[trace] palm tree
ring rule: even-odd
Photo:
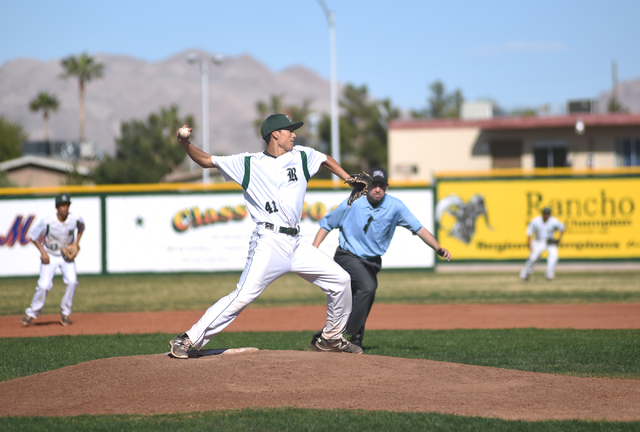
[[[287,115],[291,120],[293,122],[302,121],[306,121],[311,111],[310,107],[312,102],[311,99],[304,99],[301,106],[293,105],[285,106],[283,100],[285,95],[281,94],[270,94],[269,102],[259,101],[254,105],[259,116],[252,122],[258,131],[264,119],[270,115],[279,113]]]
[[[43,111],[44,125],[44,137],[45,141],[49,142],[49,125],[48,121],[50,112],[57,112],[60,104],[56,96],[47,92],[40,92],[30,103],[29,107],[32,112]]]
[[[282,100],[284,95],[282,94],[272,94],[268,103],[263,101],[258,101],[255,105],[258,116],[253,122],[254,127],[255,127],[258,134],[260,134],[260,127],[262,123],[269,115],[279,113],[283,113],[283,104]]]
[[[103,76],[104,64],[95,63],[94,58],[89,56],[86,52],[77,57],[70,56],[62,60],[61,64],[65,71],[60,77],[64,79],[74,76],[78,78],[79,84],[80,110],[80,142],[85,141],[85,106],[84,102],[85,84],[95,78],[100,78]]]

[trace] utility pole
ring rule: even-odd
[[[323,0],[318,1],[324,12],[329,25],[330,41],[330,81],[331,135],[331,154],[338,164],[340,163],[339,121],[338,118],[338,97],[337,74],[336,42],[335,31],[335,17],[334,12],[329,10]],[[334,180],[339,180],[334,175]]]
[[[202,89],[202,150],[207,153],[211,154],[209,142],[209,61],[219,65],[222,63],[223,55],[216,55],[212,58],[204,57],[199,57],[197,54],[193,53],[188,56],[187,61],[190,63],[199,63],[201,69]],[[210,174],[209,169],[203,169],[203,183],[206,184],[210,182]]]

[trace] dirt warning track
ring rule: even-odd
[[[640,303],[606,303],[602,304],[549,304],[543,305],[499,304],[419,305],[387,304],[374,304],[367,323],[367,330],[390,329],[463,329],[540,328],[609,329],[640,329]],[[59,324],[59,315],[42,315],[28,327],[21,326],[20,315],[0,316],[0,337],[33,337],[59,335],[134,333],[153,333],[157,332],[178,333],[188,330],[202,315],[204,311],[174,311],[170,312],[132,312],[89,314],[75,313],[71,316],[72,326],[64,327]],[[324,326],[326,306],[305,306],[280,308],[248,308],[224,331],[318,331]]]

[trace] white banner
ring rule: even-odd
[[[30,230],[38,223],[39,219],[56,212],[54,196],[47,198],[9,199],[0,200],[0,277],[7,276],[20,276],[39,275],[40,267],[40,254],[37,248],[28,239]],[[71,196],[70,212],[81,215],[87,226],[80,242],[81,251],[76,260],[76,266],[79,274],[95,274],[101,272],[102,251],[101,234],[101,206],[99,197],[77,197]]]
[[[246,210],[242,193],[197,193],[191,194],[110,196],[106,198],[107,244],[107,271],[111,273],[148,272],[235,271],[244,269],[251,234],[255,226]],[[419,239],[404,228],[398,228],[388,251],[383,258],[383,268],[433,268],[435,260],[434,252]],[[301,231],[305,241],[312,242],[318,229],[318,221],[348,196],[348,190],[334,191],[309,191],[306,196],[305,210],[301,224]],[[389,191],[404,202],[429,231],[433,232],[433,193],[428,189]],[[324,241],[320,249],[332,257],[338,243],[338,233],[335,229]]]
[[[162,195],[144,196],[111,196],[106,199],[107,243],[107,271],[111,273],[132,272],[173,272],[238,270],[244,267],[249,239],[254,226],[244,207],[243,196],[238,193]]]

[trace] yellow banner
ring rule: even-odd
[[[640,177],[621,178],[510,179],[490,179],[462,180],[442,179],[437,182],[435,219],[439,242],[451,252],[454,259],[479,260],[503,260],[526,259],[528,254],[526,231],[528,223],[535,217],[540,215],[544,207],[550,207],[553,215],[565,225],[566,229],[559,247],[560,259],[617,259],[640,258]]]

